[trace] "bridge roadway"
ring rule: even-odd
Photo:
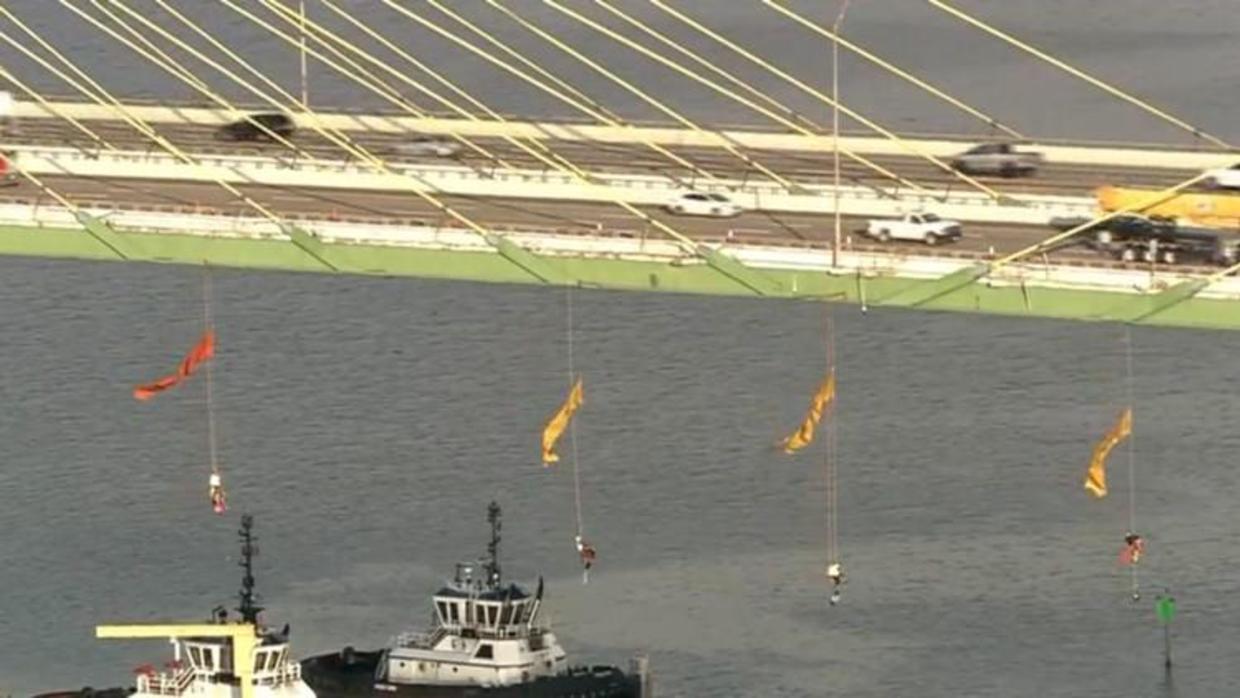
[[[1036,177],[1009,179],[981,176],[979,180],[1004,193],[1088,195],[1091,189],[1106,184],[1151,187],[1169,186],[1197,174],[1192,170],[1085,165],[1047,163]],[[688,186],[702,177],[643,146],[560,140],[545,142],[555,151],[588,171],[650,174],[679,179]],[[216,139],[214,126],[160,123],[155,129],[188,152],[278,156],[292,156],[292,152],[279,143],[234,143]],[[830,180],[833,164],[830,152],[744,149],[746,155],[791,181],[824,183]],[[8,144],[67,145],[92,150],[96,147],[87,136],[64,120],[44,118],[20,119],[3,140]],[[444,164],[448,162],[467,164],[484,174],[500,166],[468,148],[455,159],[395,156],[393,147],[410,139],[407,135],[351,130],[348,137],[386,159]],[[931,189],[973,190],[971,186],[921,158],[873,154],[867,158],[912,181]],[[768,180],[759,170],[718,148],[676,146],[667,148],[719,178]],[[153,143],[121,121],[93,120],[83,122],[113,145],[124,150],[159,150]],[[548,167],[508,141],[497,138],[473,138],[475,142],[515,167],[539,170]],[[847,157],[841,157],[841,174],[846,185],[866,185],[891,190],[895,183]],[[303,128],[292,138],[295,143],[314,156],[334,160],[349,159],[347,153],[312,130]]]
[[[444,201],[471,219],[498,231],[523,230],[661,238],[665,235],[617,206],[608,204],[462,197],[444,197]],[[241,190],[279,214],[329,219],[402,222],[407,225],[460,226],[412,193],[248,186]],[[259,214],[215,184],[205,183],[48,176],[45,182],[77,203],[84,206],[167,207],[199,212],[254,216]],[[786,245],[827,244],[834,232],[830,216],[749,212],[735,218],[721,219],[673,215],[654,207],[644,211],[692,238],[705,241],[732,240],[745,243]],[[981,257],[993,247],[997,253],[1018,250],[1056,232],[1036,225],[966,225],[964,239],[944,247]],[[845,218],[843,228],[855,248],[882,249],[912,254],[928,252],[922,243],[880,245],[855,232],[865,224],[861,219]],[[50,201],[30,183],[26,182],[0,190],[0,202]],[[1102,261],[1097,255],[1081,249],[1056,251],[1054,258]]]

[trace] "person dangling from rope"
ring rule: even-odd
[[[209,480],[209,496],[213,512],[217,514],[223,514],[227,510],[226,497],[220,474],[216,471],[211,473]]]
[[[841,600],[842,592],[842,585],[845,579],[840,562],[833,562],[828,565],[826,573],[827,578],[832,582],[833,586],[829,601],[830,605],[835,605]]]
[[[1137,565],[1144,553],[1144,544],[1143,537],[1130,531],[1126,533],[1124,540],[1125,545],[1120,554],[1120,560],[1121,564],[1130,565]]]
[[[596,549],[579,535],[575,536],[575,544],[583,566],[583,583],[587,583],[589,571],[592,567],[596,559],[597,555]]]

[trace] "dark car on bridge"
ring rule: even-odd
[[[273,140],[272,133],[276,134],[283,138],[288,138],[295,133],[296,127],[292,119],[287,115],[280,113],[260,113],[251,115],[247,118],[236,121],[221,127],[217,133],[217,137],[224,140],[240,141]]]

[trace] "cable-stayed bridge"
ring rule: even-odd
[[[1187,191],[1227,205],[1227,194],[1200,190],[1207,172],[1240,159],[1226,140],[940,0],[924,2],[960,25],[961,41],[998,40],[1016,51],[1186,135],[1183,147],[1042,141],[1009,125],[1008,116],[974,107],[923,76],[847,38],[842,15],[812,17],[779,0],[751,1],[804,34],[983,126],[987,140],[1014,141],[1046,158],[1036,178],[966,174],[951,161],[978,138],[906,135],[849,106],[836,89],[789,71],[740,32],[725,33],[684,3],[648,0],[658,23],[636,17],[627,2],[542,0],[541,8],[591,34],[592,44],[571,43],[530,16],[523,4],[486,0],[485,10],[553,52],[573,70],[556,69],[443,1],[377,0],[394,24],[368,24],[340,0],[211,0],[216,10],[302,57],[313,74],[329,73],[370,94],[380,107],[359,111],[312,103],[303,86],[281,84],[228,37],[213,32],[171,0],[59,0],[39,6],[89,27],[99,41],[124,49],[134,68],[177,82],[193,98],[183,103],[126,99],[105,83],[88,60],[34,23],[37,14],[0,6],[0,76],[13,96],[4,144],[15,180],[0,202],[0,251],[16,254],[660,290],[848,300],[871,306],[888,305],[1215,327],[1240,326],[1234,265],[1197,266],[1161,258],[1115,261],[1074,243],[1104,217],[1142,211]],[[505,114],[489,104],[493,97],[449,76],[437,58],[400,39],[403,25],[431,34],[505,77],[507,89],[531,91],[561,104],[574,116],[552,120]],[[957,245],[881,242],[859,234],[867,219],[897,216],[927,211],[964,223],[965,237]],[[726,127],[691,114],[660,88],[666,74],[752,113],[762,124]],[[666,205],[688,192],[721,194],[744,209],[736,218],[676,215]],[[659,114],[658,124],[623,118],[619,106],[590,96],[596,83]],[[744,75],[671,37],[675,25],[750,68]],[[1144,198],[1104,211],[1094,190],[1118,184],[1149,192]],[[650,80],[635,83],[603,57],[630,52],[651,72]],[[780,102],[767,87],[778,82],[821,107],[811,114]],[[221,140],[219,129],[229,123],[242,123],[262,136],[256,141]],[[298,129],[286,135],[264,127],[255,114],[284,114]],[[407,147],[428,136],[441,152]],[[1078,220],[1063,231],[1048,226],[1051,219]]]

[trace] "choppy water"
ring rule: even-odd
[[[822,366],[821,308],[810,304],[584,292],[577,296],[576,358],[589,387],[579,426],[588,532],[602,553],[592,584],[580,585],[571,546],[572,488],[568,470],[547,472],[536,464],[536,431],[565,388],[564,299],[559,291],[452,283],[224,272],[216,276],[216,311],[221,339],[217,378],[222,457],[237,508],[256,512],[263,541],[259,576],[273,623],[293,622],[297,649],[306,653],[377,642],[426,618],[426,597],[458,557],[483,549],[487,500],[505,505],[507,572],[528,581],[545,572],[557,627],[574,658],[622,661],[636,650],[650,652],[662,696],[1214,696],[1235,694],[1236,609],[1234,366],[1240,335],[1137,330],[1137,524],[1149,541],[1146,588],[1171,585],[1179,599],[1174,683],[1166,681],[1150,598],[1134,606],[1114,557],[1127,523],[1126,454],[1114,456],[1114,497],[1092,502],[1080,488],[1082,464],[1123,398],[1120,330],[1110,326],[839,308],[842,543],[851,579],[843,607],[828,610],[821,578],[823,521],[819,453],[789,461],[768,445],[797,420]],[[205,439],[199,382],[144,406],[128,397],[128,387],[171,367],[198,332],[200,271],[183,268],[0,259],[0,694],[124,681],[131,666],[159,657],[162,645],[95,642],[95,623],[201,615],[236,589],[234,518],[218,519],[205,512]],[[1210,129],[1234,137],[1234,3],[961,3],[1105,75],[1127,83]],[[917,2],[855,2],[846,26],[858,41],[929,74],[1034,134],[1167,140],[1171,132],[974,37]],[[5,5],[58,36],[120,93],[186,95],[144,74],[54,3],[14,0]],[[826,50],[752,7],[696,2],[683,5],[781,55],[823,85]],[[846,96],[908,130],[962,130],[966,122],[845,64]],[[508,111],[549,112],[555,108],[413,33],[409,35]],[[295,84],[295,58],[221,9],[195,2],[189,11],[209,17],[288,85]],[[685,88],[681,105],[699,116],[742,120],[712,97]],[[313,95],[336,104],[361,100],[338,84],[316,76]],[[512,3],[541,21],[553,17],[541,5]],[[374,3],[350,2],[360,16],[380,18]],[[25,75],[23,63],[5,48],[0,60]],[[558,19],[557,29],[578,42],[587,36]]]
[[[594,292],[576,295],[576,365],[587,377],[587,403],[579,422],[587,529],[603,559],[589,587],[580,584],[571,547],[572,491],[569,470],[545,471],[537,463],[536,433],[565,388],[564,295],[539,289],[450,283],[225,272],[214,280],[220,347],[216,376],[222,458],[236,507],[257,513],[262,539],[261,582],[273,623],[292,622],[298,649],[306,653],[380,641],[427,618],[427,596],[457,557],[483,550],[485,503],[495,497],[506,507],[506,570],[519,579],[546,573],[554,622],[574,657],[620,661],[636,650],[650,652],[664,696],[1229,695],[1240,685],[1233,657],[1238,635],[1234,506],[1237,491],[1233,367],[1240,335],[1139,329],[1136,359],[1138,525],[1150,541],[1146,585],[1172,585],[1179,599],[1174,687],[1164,685],[1160,638],[1149,599],[1133,606],[1115,556],[1126,525],[1126,456],[1118,451],[1111,466],[1115,496],[1094,502],[1080,489],[1083,461],[1123,398],[1119,329],[1095,325],[839,308],[841,541],[851,577],[844,605],[829,610],[821,577],[823,529],[820,455],[781,458],[768,445],[797,420],[822,366],[821,307],[809,304]],[[128,387],[171,366],[198,331],[200,271],[178,267],[0,260],[5,319],[0,363],[4,464],[0,471],[1,686],[13,692],[125,680],[129,667],[159,656],[162,645],[95,642],[90,628],[102,621],[198,616],[236,590],[234,517],[216,518],[206,511],[204,426],[200,382],[144,405],[129,398]]]

